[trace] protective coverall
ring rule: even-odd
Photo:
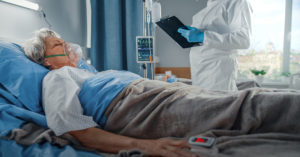
[[[237,53],[237,49],[246,49],[250,47],[251,25],[251,19],[252,9],[250,3],[246,0],[208,0],[207,7],[202,10],[193,16],[193,21],[192,26],[204,32],[204,37],[203,46],[199,46],[191,48],[190,53],[191,74],[192,78],[192,84],[206,89],[221,90],[226,90],[233,91],[237,90],[236,84],[237,72],[237,61],[236,57]]]

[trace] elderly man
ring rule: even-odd
[[[75,67],[78,57],[72,53],[73,57],[65,51],[65,42],[61,39],[57,33],[47,29],[42,29],[36,32],[36,36],[25,44],[24,49],[27,56],[34,61],[47,67],[52,71],[47,74],[43,81],[43,103],[48,125],[55,133],[57,135],[68,133],[77,139],[84,146],[106,152],[113,153],[117,153],[121,150],[138,149],[149,155],[160,156],[181,156],[195,156],[190,152],[183,148],[190,148],[187,142],[182,140],[160,139],[155,140],[137,139],[119,135],[108,132],[99,128],[97,123],[90,117],[83,115],[83,110],[77,96],[84,81],[96,75],[95,74]]]
[[[253,142],[257,142],[251,146],[250,152],[244,154],[270,152],[269,148],[276,146],[277,153],[284,152],[286,144],[279,148],[276,140],[288,140],[299,138],[300,126],[296,119],[300,119],[300,92],[274,89],[252,89],[234,92],[217,91],[205,90],[195,86],[191,86],[180,83],[167,83],[160,81],[143,79],[133,73],[121,71],[107,71],[96,74],[76,68],[78,57],[65,49],[66,43],[53,31],[46,29],[40,29],[34,38],[28,41],[24,48],[26,55],[34,61],[47,67],[51,70],[45,77],[43,81],[43,105],[45,112],[48,126],[57,136],[68,132],[84,146],[102,151],[102,152],[117,153],[121,150],[139,149],[145,154],[153,156],[168,156],[177,157],[194,156],[195,154],[189,151],[190,146],[186,141],[166,139],[162,137],[173,137],[186,138],[199,134],[217,137],[216,142],[212,149],[200,149],[209,153],[226,153],[225,149],[228,148],[227,153],[231,154],[233,148],[240,148],[248,144],[248,137]],[[98,93],[91,94],[82,93],[90,80],[95,85],[102,84],[98,89],[90,89],[86,92]],[[94,78],[105,78],[117,85],[113,88],[106,86],[107,82],[103,81],[97,82]],[[265,144],[273,144],[269,147],[260,146],[262,139],[274,139],[273,143],[266,140]],[[106,94],[99,96],[103,99],[94,102],[93,97],[99,98],[98,92]],[[246,149],[235,151],[242,157]],[[230,137],[227,143],[225,137]],[[86,94],[86,98],[80,98]],[[296,147],[295,152],[300,151]],[[252,149],[254,145],[258,148]],[[115,93],[111,98],[111,93]]]

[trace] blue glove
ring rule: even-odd
[[[203,43],[204,37],[204,33],[199,30],[198,29],[194,27],[186,26],[188,29],[188,30],[183,28],[179,28],[177,31],[184,37],[188,40],[187,41],[191,43],[192,42],[199,42]]]

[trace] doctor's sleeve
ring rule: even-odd
[[[58,136],[70,131],[81,130],[97,126],[97,123],[94,122],[92,117],[87,116],[83,115],[83,111],[78,96],[79,91],[80,93],[80,88],[76,82],[69,76],[61,73],[56,73],[52,75],[47,74],[43,81],[43,105],[46,116],[47,123],[49,128],[53,130],[56,135]]]
[[[252,32],[252,8],[248,2],[246,1],[242,1],[242,5],[236,5],[236,6],[235,10],[239,10],[234,12],[230,11],[228,13],[228,17],[223,20],[227,20],[228,25],[235,30],[228,33],[221,34],[213,31],[205,31],[204,38],[204,44],[209,47],[227,50],[236,49],[246,49],[250,47],[250,40]]]

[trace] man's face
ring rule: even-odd
[[[47,37],[44,39],[45,47],[45,56],[59,55],[63,55],[65,54],[64,49],[64,40],[61,39],[56,37],[50,36],[51,37]],[[44,61],[44,66],[48,67],[51,70],[58,69],[64,66],[69,66],[76,67],[76,61],[71,61],[69,57],[67,56],[52,56],[54,57],[45,58]]]

